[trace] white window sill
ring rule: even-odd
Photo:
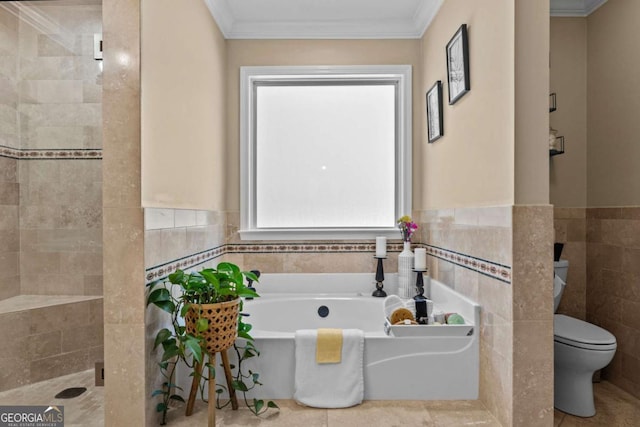
[[[310,241],[317,240],[374,240],[378,236],[384,236],[390,239],[400,239],[401,236],[399,228],[377,228],[355,229],[265,229],[239,230],[241,240],[274,240],[290,241],[295,240],[306,240]]]

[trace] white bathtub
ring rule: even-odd
[[[247,368],[260,373],[260,381],[265,385],[256,388],[255,397],[271,399],[291,399],[294,393],[294,332],[298,329],[312,329],[321,327],[362,329],[365,333],[364,375],[366,400],[414,400],[477,399],[479,383],[479,305],[440,283],[432,281],[427,293],[434,301],[436,310],[461,313],[471,327],[469,336],[448,336],[448,330],[454,335],[454,329],[449,326],[420,326],[418,332],[433,336],[405,337],[386,336],[384,329],[383,299],[369,296],[374,289],[372,274],[264,274],[257,286],[260,298],[245,302],[244,312],[251,314],[247,321],[255,327],[251,332],[262,355],[244,362]],[[395,275],[386,275],[385,288],[394,289],[396,281]],[[330,312],[325,318],[318,316],[318,311],[323,305]],[[236,357],[230,348],[229,353],[232,360]]]

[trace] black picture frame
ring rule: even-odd
[[[427,128],[428,143],[432,143],[444,135],[443,122],[443,104],[442,83],[439,79],[426,93]]]
[[[448,43],[446,47],[447,63],[448,94],[449,98],[449,105],[453,105],[470,90],[469,53],[469,49],[467,28],[467,24],[462,24]]]

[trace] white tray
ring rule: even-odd
[[[474,329],[474,325],[469,324],[453,325],[449,325],[445,324],[441,325],[399,325],[395,326],[390,324],[389,320],[385,319],[384,329],[386,334],[390,336],[401,337],[445,337],[450,336],[461,337],[473,335]]]

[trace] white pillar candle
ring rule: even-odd
[[[387,242],[386,237],[382,236],[378,236],[380,237],[376,237],[376,253],[375,257],[382,258],[386,257],[387,251],[387,246],[386,248]]]
[[[423,270],[427,268],[426,257],[426,249],[424,248],[416,248],[415,251],[415,261],[414,268],[417,270]]]

